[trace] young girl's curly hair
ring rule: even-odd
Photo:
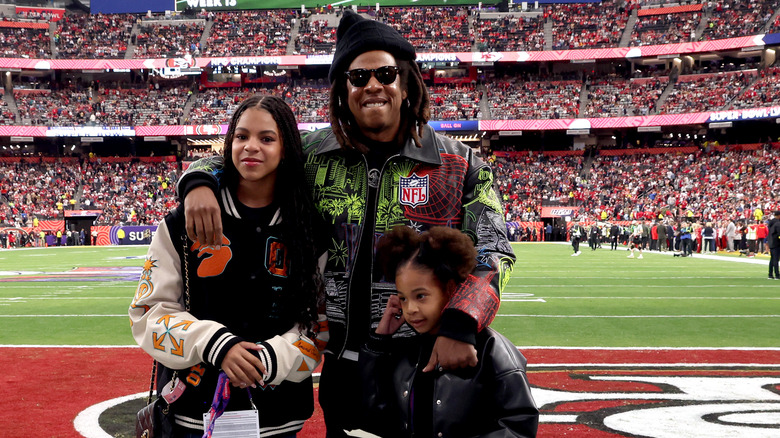
[[[384,271],[385,277],[388,281],[395,281],[397,270],[403,266],[409,265],[431,269],[442,284],[446,284],[451,280],[460,283],[466,279],[475,268],[477,261],[477,252],[470,237],[456,229],[447,227],[433,227],[423,233],[419,234],[408,226],[397,226],[378,241],[377,254],[378,260]]]

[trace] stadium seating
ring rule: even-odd
[[[580,81],[565,80],[557,81],[526,81],[519,78],[506,78],[499,81],[490,81],[487,85],[487,89],[490,108],[490,118],[497,119],[552,119],[578,117],[579,113],[579,104],[582,85]]]
[[[467,8],[439,7],[402,8],[398,7],[381,8],[376,18],[395,28],[415,46],[419,52],[448,52],[471,51],[474,41],[473,31],[469,28]]]
[[[110,14],[106,15],[100,14],[91,15],[83,14],[67,14],[58,23],[58,33],[55,37],[58,58],[90,59],[97,58],[124,58],[133,26],[137,19],[132,14]]]
[[[285,55],[291,36],[292,22],[295,16],[294,11],[286,10],[260,10],[256,11],[243,11],[239,13],[227,12],[218,12],[213,16],[214,21],[203,56],[217,57],[228,56],[268,56]]]
[[[618,45],[630,13],[630,8],[617,5],[625,2],[610,0],[605,0],[600,3],[578,3],[554,4],[545,10],[545,16],[553,22],[552,33],[552,49],[576,49],[592,47],[614,47]]]

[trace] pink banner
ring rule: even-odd
[[[47,126],[0,126],[0,136],[21,136],[44,137],[46,136]]]
[[[638,12],[639,17],[645,16],[658,15],[691,12],[702,11],[702,4],[695,4],[693,5],[687,5],[667,7],[657,8],[640,9]]]
[[[46,23],[24,22],[8,21],[0,21],[0,27],[7,28],[17,28],[40,29],[48,29],[49,25]]]
[[[762,34],[742,37],[708,41],[634,47],[548,51],[510,52],[464,52],[442,53],[419,53],[417,61],[468,62],[530,62],[633,58],[719,51],[764,45]],[[200,68],[220,66],[261,65],[293,66],[308,65],[329,65],[332,61],[332,55],[292,55],[286,56],[203,58],[133,59],[42,59],[0,58],[0,68],[36,69],[41,70],[90,70],[172,68]]]
[[[555,119],[533,120],[485,120],[479,121],[479,130],[492,131],[504,130],[515,131],[586,129],[619,128],[632,128],[648,126],[662,126],[706,123],[711,113],[704,113],[692,113],[684,114],[623,117],[590,118],[582,119]]]

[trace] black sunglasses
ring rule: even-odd
[[[367,85],[372,75],[373,74],[380,83],[384,85],[391,85],[396,79],[399,72],[399,66],[384,66],[374,69],[355,69],[345,72],[345,76],[349,79],[353,86],[358,87],[363,87]]]

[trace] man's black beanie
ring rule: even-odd
[[[335,52],[328,77],[331,84],[335,81],[336,77],[346,71],[350,64],[357,56],[368,51],[381,50],[391,53],[396,59],[412,61],[417,57],[414,47],[392,27],[380,22],[363,18],[350,9],[345,9],[344,14],[340,21],[337,31],[337,39]]]

